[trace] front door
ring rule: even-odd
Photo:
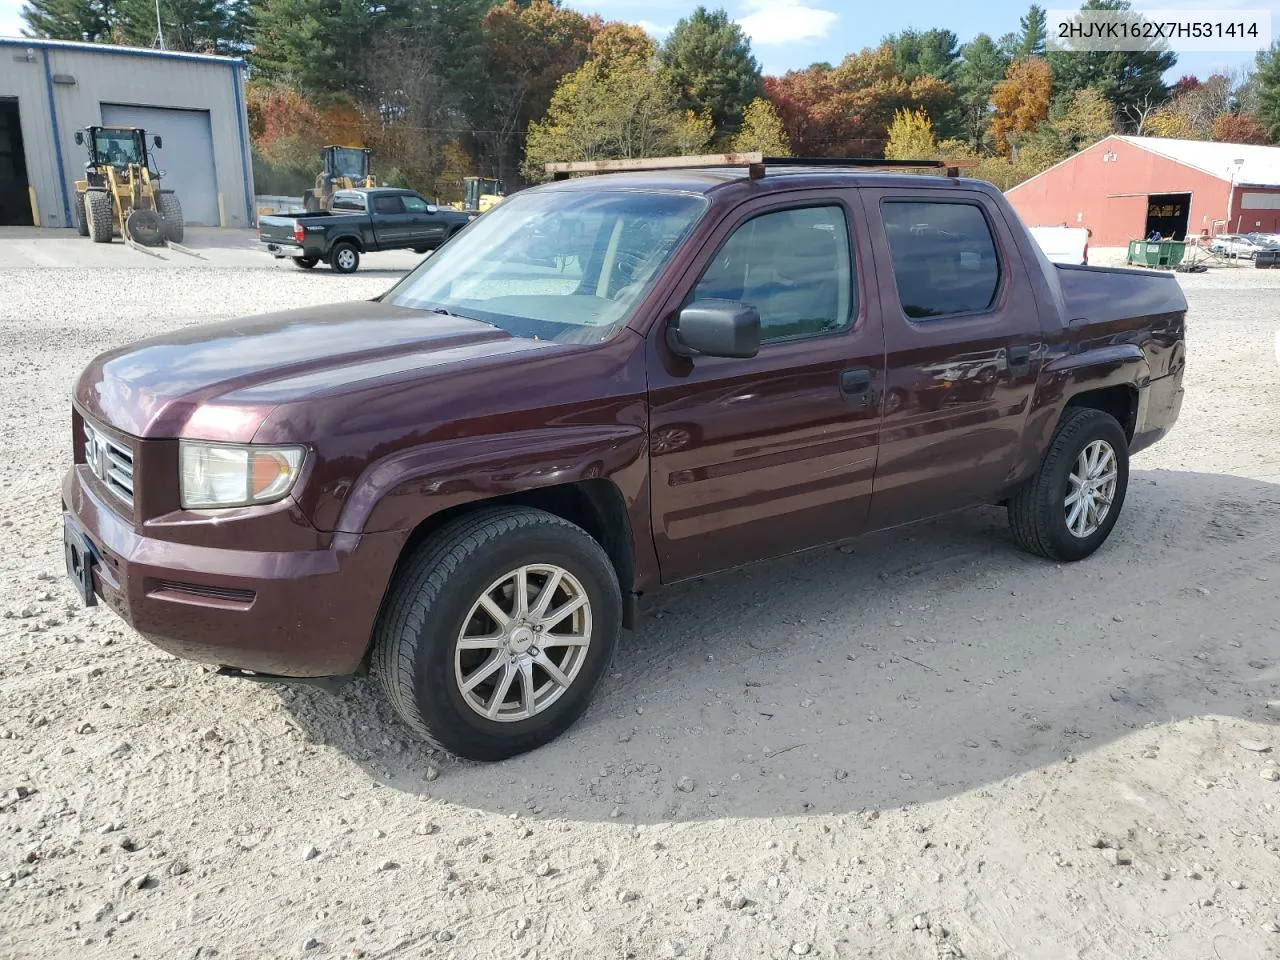
[[[742,206],[707,244],[716,252],[693,266],[648,336],[652,518],[664,583],[854,535],[865,526],[876,460],[884,368],[884,340],[857,252],[868,247],[857,191],[767,198]],[[698,299],[723,299],[753,304],[762,316],[761,349],[754,359],[679,358],[666,346],[666,326],[683,305]]]
[[[435,206],[429,204],[424,198],[414,195],[405,195],[401,198],[409,218],[415,246],[428,247],[438,246],[445,238],[445,218]]]
[[[870,524],[877,529],[988,500],[1008,483],[1042,360],[1042,340],[1037,305],[1029,282],[1028,265],[1021,261],[1011,230],[996,204],[982,192],[949,189],[944,197],[930,190],[868,189],[861,191],[875,241],[878,301],[887,349],[887,391]]]

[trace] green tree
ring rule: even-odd
[[[631,158],[704,152],[712,133],[710,117],[682,109],[679,90],[668,76],[638,58],[610,63],[607,68],[599,62],[590,60],[563,80],[556,89],[545,119],[530,124],[523,173],[528,180],[546,180],[544,164],[552,162]]]
[[[1117,114],[1124,116],[1167,99],[1167,89],[1162,76],[1177,63],[1176,54],[1156,46],[1142,51],[1110,51],[1100,52],[1051,51],[1046,55],[1052,70],[1056,100],[1065,103],[1086,87],[1096,89],[1111,102]],[[1129,11],[1132,7],[1128,0],[1086,0],[1081,10]],[[1142,20],[1140,14],[1132,13],[1133,20]]]
[[[1034,2],[1030,7],[1027,14],[1020,19],[1020,31],[1018,35],[1018,56],[1022,57],[1031,56],[1044,57],[1047,34],[1047,18],[1045,9]]]
[[[239,20],[239,9],[218,0],[160,0],[161,34],[166,48],[171,50],[212,53],[237,53],[242,49],[244,36]],[[128,45],[151,46],[157,37],[156,0],[117,0],[118,34]]]
[[[948,83],[953,82],[960,54],[957,37],[952,31],[944,29],[932,29],[925,31],[909,29],[887,36],[884,41],[891,47],[894,65],[900,75],[909,83],[922,76],[931,76]]]
[[[1051,129],[1063,147],[1070,152],[1081,150],[1116,132],[1115,107],[1100,90],[1086,88],[1076,92],[1070,101],[1059,108],[1055,116],[1050,117]]]
[[[112,29],[115,23],[115,11],[111,0],[28,0],[22,11],[22,16],[32,36],[63,40],[86,41],[106,41],[110,39]]]
[[[773,105],[767,99],[757,98],[746,108],[741,129],[732,142],[732,149],[736,152],[759,152],[767,156],[783,157],[792,155],[790,142],[781,119]]]
[[[758,63],[751,52],[750,42],[738,24],[732,21],[722,8],[710,13],[704,6],[698,6],[691,15],[677,23],[659,53],[659,61],[679,90],[681,107],[699,114],[709,114],[720,132],[733,133],[740,126],[745,108],[763,93],[762,77]]]
[[[954,77],[958,93],[959,132],[974,150],[981,150],[984,145],[991,115],[992,96],[995,85],[1003,80],[1010,64],[1006,55],[988,35],[983,32],[962,48],[961,60]]]
[[[1272,142],[1280,143],[1280,41],[1275,41],[1269,50],[1259,52],[1256,59],[1257,111],[1260,122]]]
[[[375,31],[392,27],[395,19],[389,7],[379,7],[376,12],[361,0],[263,0],[252,12],[254,48],[251,63],[260,78],[294,83],[309,97],[362,90],[365,70],[365,51],[371,47]]]

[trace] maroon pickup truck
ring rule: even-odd
[[[1058,562],[1084,559],[1108,538],[1124,503],[1131,454],[1157,441],[1173,426],[1181,405],[1186,301],[1172,275],[1050,264],[996,188],[970,180],[807,167],[632,172],[568,180],[518,193],[474,223],[379,298],[193,328],[116,349],[91,362],[74,389],[74,462],[62,489],[68,570],[87,604],[103,601],[161,649],[258,680],[303,679],[325,686],[370,671],[409,726],[439,746],[471,759],[496,760],[549,742],[583,713],[640,596],[663,585],[978,504],[1007,504],[1014,542]]]

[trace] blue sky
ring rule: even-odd
[[[922,29],[938,26],[953,29],[964,43],[982,31],[997,37],[1015,29],[1031,0],[987,0],[981,3],[958,3],[953,0],[915,0],[909,3],[871,3],[846,0],[723,0],[724,7],[743,25],[766,72],[775,73],[821,61],[838,62],[845,53],[877,44],[884,35],[912,26]],[[610,18],[640,23],[659,38],[696,5],[692,0],[567,0],[567,5]],[[1271,10],[1275,28],[1280,31],[1280,0],[1140,0],[1134,4],[1140,9]],[[1222,68],[1237,68],[1253,61],[1251,53],[1199,53],[1182,55],[1173,74],[1194,73],[1203,76]],[[19,14],[23,0],[0,0],[0,35],[20,35],[22,23]],[[1043,6],[1076,6],[1069,0],[1049,1]]]

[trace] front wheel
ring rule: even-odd
[[[1009,502],[1010,525],[1016,540],[1025,550],[1058,561],[1077,561],[1093,554],[1106,540],[1117,521],[1126,495],[1129,470],[1128,441],[1120,424],[1106,412],[1087,408],[1070,408],[1065,412],[1039,470]]]
[[[409,726],[435,745],[461,757],[483,761],[501,760],[546,744],[569,728],[584,711],[616,648],[623,608],[617,575],[602,547],[581,528],[553,514],[529,508],[487,508],[453,522],[421,546],[403,566],[391,588],[376,626],[372,668],[394,707]]]
[[[330,253],[329,262],[331,268],[336,272],[347,274],[355,272],[359,265],[360,255],[354,244],[345,241],[335,244]]]

